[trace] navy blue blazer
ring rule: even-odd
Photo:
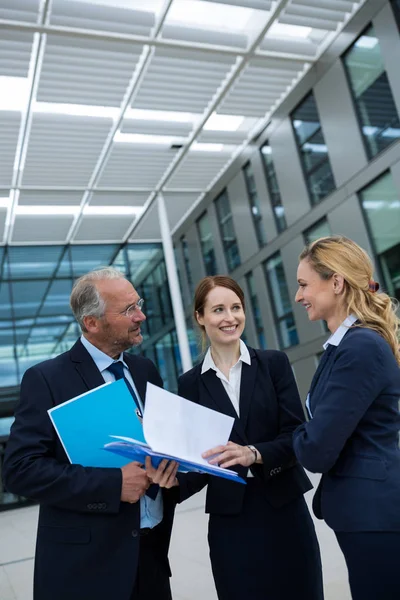
[[[21,385],[21,395],[6,452],[3,471],[5,486],[13,493],[36,500],[40,503],[34,578],[34,595],[37,600],[106,600],[117,597],[121,600],[129,600],[133,589],[139,549],[140,503],[131,504],[120,502],[122,476],[120,468],[90,468],[70,464],[60,443],[47,413],[47,409],[105,383],[103,377],[79,339],[70,351],[30,368],[24,375]],[[123,354],[140,396],[144,399],[147,381],[162,387],[161,378],[152,362],[144,357]],[[170,495],[164,493],[164,518],[158,530],[160,549],[166,561],[175,504],[169,501]]]
[[[292,447],[292,433],[304,420],[304,414],[291,367],[286,355],[282,352],[272,350],[262,351],[249,348],[252,365],[242,364],[242,370],[239,405],[240,419],[234,409],[221,381],[213,369],[201,374],[202,364],[197,365],[178,379],[178,394],[190,400],[235,418],[230,440],[241,445],[253,444],[263,457],[263,464],[251,466],[251,472],[262,482],[266,499],[273,507],[280,507],[299,497],[313,487],[296,459]],[[208,483],[206,506],[206,512],[216,514],[237,514],[241,512],[245,489],[244,485],[216,477],[196,474],[179,475],[180,487],[180,502],[196,492]],[[240,466],[234,468],[242,477],[246,477],[248,469]]]
[[[324,473],[314,499],[313,506],[316,516],[325,520],[334,531],[400,531],[400,461],[399,438],[400,419],[399,410],[400,388],[400,370],[388,343],[376,332],[368,328],[354,327],[349,329],[338,346],[329,346],[323,355],[310,387],[310,407],[312,419],[298,428],[294,434],[294,450],[299,461],[308,471]]]

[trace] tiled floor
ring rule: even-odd
[[[172,583],[174,600],[217,600],[210,569],[206,536],[207,518],[203,511],[204,497],[201,493],[178,508],[174,528],[170,555],[173,574]],[[0,513],[0,600],[32,600],[32,576],[37,510],[36,506]],[[322,522],[317,521],[316,526],[321,548],[324,572],[325,600],[351,600],[347,582],[347,574],[343,559],[333,534]],[[307,494],[307,500],[311,501],[312,492]]]

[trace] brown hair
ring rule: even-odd
[[[202,315],[204,314],[204,308],[209,292],[216,287],[223,287],[231,290],[238,296],[243,308],[244,313],[245,311],[245,299],[243,290],[235,280],[228,276],[217,275],[215,276],[208,276],[200,280],[196,288],[194,298],[194,310],[193,314],[194,320],[201,332],[202,349],[205,350],[206,346],[206,337],[205,328],[198,323],[197,318],[197,314]]]
[[[355,314],[362,327],[367,327],[373,329],[385,339],[389,344],[398,363],[400,364],[400,352],[398,336],[399,320],[396,314],[397,302],[389,297],[386,293],[376,293],[377,287],[372,279],[373,271],[372,261],[366,252],[352,240],[342,236],[330,236],[316,240],[305,248],[300,255],[299,261],[306,259],[323,280],[328,280],[336,273],[342,276],[345,281],[345,288],[343,300],[348,315]]]

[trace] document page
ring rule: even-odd
[[[224,445],[228,442],[234,421],[233,417],[229,416],[199,405],[167,391],[148,382],[147,387],[143,427],[145,439],[154,451],[173,456],[177,456],[183,459],[201,464],[208,465],[208,461],[202,458],[201,454],[205,451],[219,445]]]

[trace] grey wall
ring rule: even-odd
[[[231,208],[234,228],[240,252],[241,261],[244,262],[257,252],[259,248],[255,232],[253,220],[251,215],[249,201],[244,176],[241,169],[227,187],[228,196]]]

